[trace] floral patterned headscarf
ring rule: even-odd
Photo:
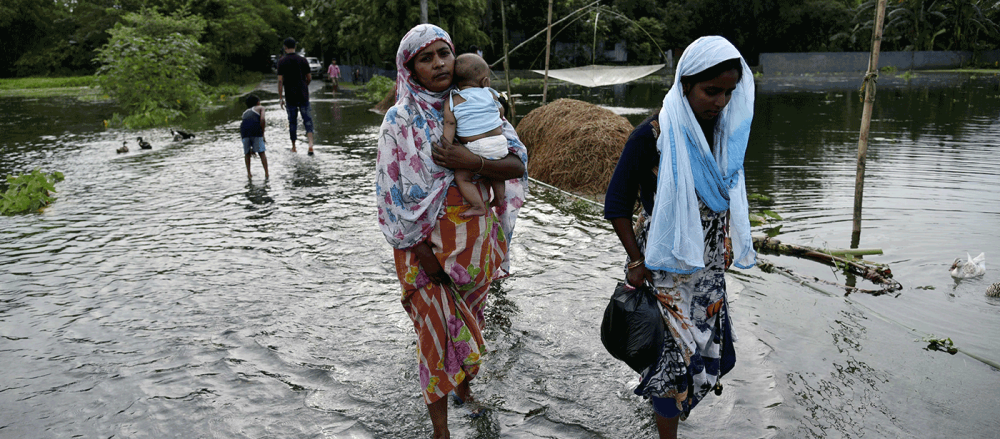
[[[399,249],[409,248],[425,240],[431,233],[440,215],[447,190],[454,180],[453,170],[435,165],[431,155],[432,145],[440,142],[443,132],[443,104],[450,90],[434,93],[419,84],[406,66],[407,62],[426,47],[438,41],[445,41],[455,51],[450,36],[440,27],[429,24],[420,24],[411,29],[402,39],[396,55],[397,78],[396,83],[396,104],[388,110],[380,129],[376,167],[376,195],[380,227],[390,245]],[[498,210],[502,228],[509,239],[512,235],[515,218],[524,201],[527,179],[527,174],[518,179],[508,180],[504,206]],[[512,126],[505,121],[503,132],[508,141],[508,149],[527,165],[527,152]],[[508,272],[506,260],[501,268]]]

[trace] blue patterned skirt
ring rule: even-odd
[[[724,273],[731,260],[731,251],[727,243],[727,214],[713,212],[702,204],[700,209],[703,229],[705,233],[705,268],[691,274],[680,274],[656,270],[652,271],[655,287],[666,329],[663,350],[658,361],[643,371],[640,385],[633,391],[638,395],[651,398],[656,413],[667,418],[681,416],[683,420],[703,397],[711,390],[721,393],[720,378],[731,370],[735,363],[734,337],[728,309]],[[649,227],[648,214],[641,214],[635,227],[638,245],[644,254]]]

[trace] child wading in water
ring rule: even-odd
[[[265,151],[264,131],[265,123],[264,109],[260,104],[260,99],[251,93],[246,99],[247,110],[243,113],[240,130],[245,156],[245,161],[248,178],[252,178],[250,167],[251,157],[254,153],[258,154],[264,169],[265,175],[265,179],[269,178],[268,166]]]
[[[501,108],[495,91],[490,88],[489,68],[486,62],[478,55],[470,53],[460,55],[455,59],[454,70],[454,83],[458,89],[452,91],[444,110],[444,122],[443,137],[450,142],[454,142],[457,134],[457,139],[483,160],[500,160],[508,154],[508,143],[502,132]],[[460,215],[464,217],[483,215],[487,213],[486,203],[472,180],[474,172],[467,169],[456,169],[455,173],[456,183],[461,194],[473,206]],[[505,181],[491,181],[493,196],[492,206],[497,206],[504,202],[505,191]]]

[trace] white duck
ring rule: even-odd
[[[958,257],[950,267],[950,273],[953,278],[967,278],[980,276],[984,275],[986,270],[985,259],[985,253],[982,253],[974,258],[967,253],[968,260],[964,262]]]

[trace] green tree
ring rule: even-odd
[[[991,4],[989,0],[899,0],[887,4],[883,38],[883,50],[973,50],[994,49],[998,47],[998,26],[990,17],[990,13],[996,13],[1000,8],[1000,2]],[[857,7],[854,19],[854,29],[850,36],[854,40],[870,40],[877,0],[868,0]]]
[[[995,1],[991,6],[988,1],[978,0],[945,0],[942,5],[945,17],[943,25],[950,33],[946,50],[967,50],[971,51],[996,48],[998,40],[1000,40],[1000,27],[986,15],[987,9],[1000,9],[1000,2]]]
[[[935,39],[947,31],[943,26],[946,17],[938,1],[908,0],[887,6],[883,41],[893,42],[898,50],[935,50]],[[874,5],[864,4],[866,10],[870,8],[874,13]]]
[[[727,38],[740,49],[750,65],[756,64],[760,53],[771,52],[837,51],[843,49],[839,40],[830,40],[832,35],[850,30],[852,12],[845,1],[836,0],[688,0],[688,6],[700,22],[695,27],[695,35],[721,35]]]
[[[420,11],[419,2],[395,0],[313,0],[305,14],[312,34],[317,35],[314,44],[332,46],[323,49],[329,51],[341,51],[350,53],[362,63],[393,69],[395,54],[401,39],[408,30],[420,22]],[[481,28],[482,19],[487,9],[487,0],[429,0],[429,22],[447,30],[459,50],[467,49],[471,44],[482,45],[489,42],[489,37]]]
[[[102,64],[98,71],[98,83],[128,114],[122,119],[125,126],[142,127],[166,124],[188,112],[199,109],[205,100],[198,74],[204,64],[204,58],[201,54],[202,47],[198,40],[205,27],[204,19],[194,16],[166,16],[151,10],[144,10],[139,13],[128,13],[122,17],[122,21],[109,31],[111,37],[108,43],[100,49],[97,60]]]
[[[5,77],[46,74],[52,68],[58,65],[58,60],[37,58],[39,50],[47,45],[66,46],[66,34],[60,25],[68,13],[63,2],[55,0],[6,0],[0,4],[0,35],[4,35],[4,49],[0,55],[0,76]]]
[[[268,55],[277,52],[281,40],[289,35],[300,39],[305,30],[303,21],[295,17],[302,12],[300,0],[256,0],[250,8],[245,0],[160,0],[156,7],[161,13],[197,16],[204,20],[206,25],[203,33],[199,38],[202,48],[201,54],[205,57],[205,68],[200,75],[204,81],[214,84],[237,81],[243,71],[266,71]]]

